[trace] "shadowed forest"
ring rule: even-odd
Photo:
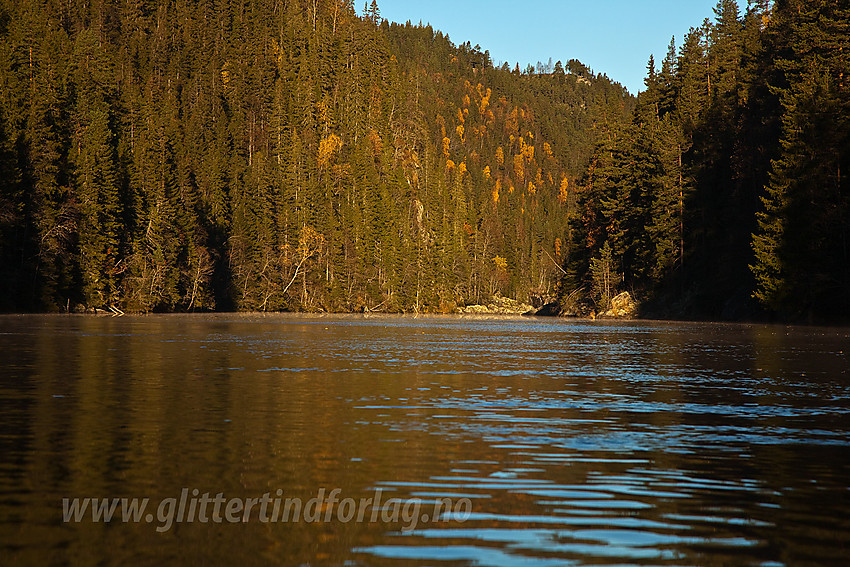
[[[430,26],[388,23],[374,1],[361,10],[349,0],[144,0],[75,2],[0,0],[0,309],[8,311],[66,311],[115,308],[127,311],[259,310],[448,312],[499,294],[538,304],[557,300],[564,313],[581,314],[606,308],[615,293],[628,290],[651,316],[827,322],[850,321],[850,193],[844,172],[850,168],[850,8],[845,0],[752,2],[742,15],[734,0],[720,0],[711,19],[694,28],[659,62],[650,59],[645,91],[634,97],[619,84],[573,60],[535,67],[495,66],[485,48],[451,40]]]

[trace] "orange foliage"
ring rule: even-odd
[[[369,136],[369,140],[372,146],[373,153],[373,157],[377,158],[381,154],[383,147],[383,142],[379,134],[374,130],[370,130]]]
[[[525,175],[524,168],[524,163],[522,155],[515,155],[513,160],[514,170],[515,175],[518,180],[523,180]]]
[[[479,113],[484,116],[488,111],[489,101],[491,94],[491,89],[488,88],[483,96],[479,105]],[[481,87],[481,85],[478,86]]]
[[[566,204],[568,197],[568,187],[569,185],[567,177],[563,177],[560,186],[558,197],[558,201],[562,204]]]
[[[316,105],[316,109],[318,114],[319,120],[323,127],[327,128],[330,124],[330,117],[328,107],[325,100],[320,100]]]
[[[329,163],[334,156],[338,153],[342,146],[342,142],[340,138],[334,134],[330,134],[329,136],[321,140],[319,144],[318,155],[318,164],[319,168],[322,168]]]

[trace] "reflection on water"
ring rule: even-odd
[[[53,316],[0,317],[0,558],[12,565],[88,564],[395,565],[751,565],[842,564],[850,554],[850,334],[844,330],[666,323],[611,323],[546,320],[340,316],[322,317],[221,315],[105,318]],[[412,526],[399,522],[264,523],[254,518],[242,523],[180,523],[162,534],[145,522],[62,522],[63,497],[149,497],[153,502],[176,497],[185,488],[249,499],[276,490],[307,500],[324,487],[356,500],[382,494],[404,500],[470,499],[471,513],[448,512]]]

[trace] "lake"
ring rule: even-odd
[[[0,556],[4,565],[447,565],[508,566],[602,565],[760,565],[845,564],[850,555],[850,335],[847,329],[653,322],[614,322],[516,318],[255,315],[1,316],[0,325]]]

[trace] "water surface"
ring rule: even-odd
[[[0,316],[0,558],[8,565],[147,564],[268,565],[759,565],[844,564],[850,556],[850,334],[847,330],[673,323],[365,316],[172,315],[136,317]],[[396,498],[428,505],[439,498],[468,499],[471,509],[425,521],[261,522],[255,514],[242,523],[182,522],[160,533],[157,522],[63,522],[63,497],[149,497],[153,506],[185,489],[249,498],[276,491],[306,500],[338,487],[340,498]]]

